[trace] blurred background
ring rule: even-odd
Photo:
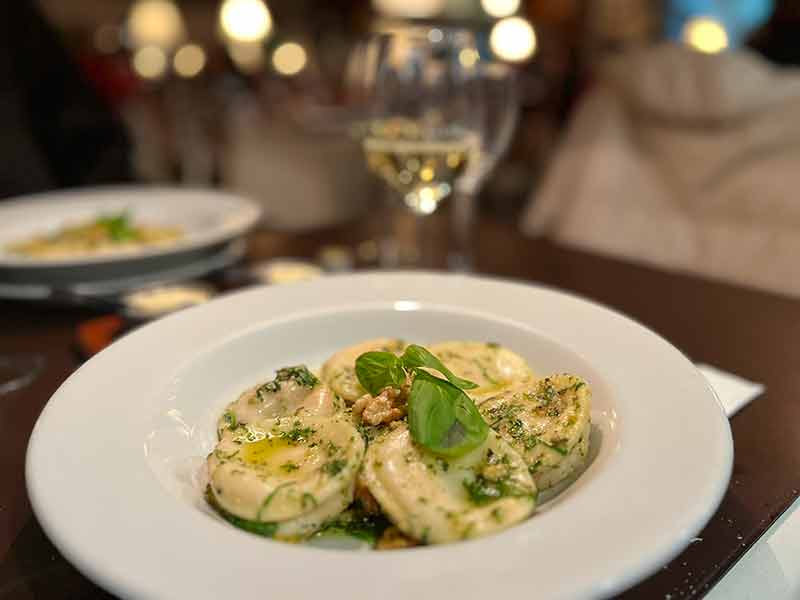
[[[697,224],[684,198],[718,190],[725,172],[739,173],[750,144],[734,157],[724,154],[734,144],[721,129],[740,128],[744,118],[764,109],[763,97],[780,88],[781,107],[798,105],[792,65],[800,61],[800,3],[790,0],[170,0],[16,0],[1,3],[0,116],[3,131],[0,197],[73,186],[122,181],[220,187],[241,192],[263,204],[266,227],[293,231],[358,220],[384,192],[382,184],[368,172],[359,142],[353,135],[353,79],[358,77],[357,43],[369,35],[411,21],[457,25],[474,31],[480,60],[508,63],[517,73],[519,120],[505,151],[479,189],[479,213],[518,224],[526,231],[623,255],[639,253],[637,247],[607,242],[619,211],[630,215],[630,206],[609,204],[608,218],[597,214],[597,189],[592,193],[591,208],[581,208],[581,189],[564,191],[565,179],[573,186],[579,174],[597,181],[591,170],[619,172],[620,190],[610,184],[599,191],[616,197],[632,181],[645,189],[663,184],[684,199],[680,214]],[[691,268],[701,257],[696,234],[676,233],[647,260]],[[785,291],[785,270],[766,280],[749,278],[741,261],[712,274]],[[795,141],[781,138],[778,125],[757,145],[756,158],[794,148]],[[599,226],[598,240],[586,239],[569,228],[571,219]],[[618,162],[601,165],[585,152],[598,140],[602,159],[623,154]],[[688,131],[684,140],[659,138],[666,123]],[[636,131],[622,142],[606,122],[617,121],[624,116],[620,131]],[[624,173],[643,156],[649,157],[637,176]],[[755,213],[778,211],[786,224],[784,208],[757,206]],[[580,164],[569,152],[570,144],[584,147]],[[792,215],[789,249],[797,238],[797,222]],[[654,223],[671,218],[652,206]],[[687,245],[694,249],[683,259],[674,255]],[[719,142],[697,140],[711,130]],[[659,171],[656,184],[640,173]],[[711,172],[692,172],[709,160]],[[774,181],[774,172],[754,175]],[[781,122],[795,127],[784,111]],[[674,159],[689,154],[686,166]]]

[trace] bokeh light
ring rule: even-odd
[[[520,0],[481,0],[481,6],[488,15],[495,18],[502,18],[510,16],[518,11],[520,4]]]
[[[181,14],[177,6],[169,0],[138,0],[131,9],[127,21],[127,33],[130,41],[134,47],[154,46],[167,49],[175,48],[185,37],[185,28]]]
[[[173,68],[178,75],[185,78],[191,78],[196,76],[204,69],[206,62],[206,54],[203,48],[196,44],[186,44],[178,49],[173,58]]]
[[[295,42],[285,42],[278,46],[274,51],[272,57],[272,64],[275,70],[282,75],[289,76],[296,75],[304,69],[307,63],[307,54],[305,49],[299,44]]]
[[[711,54],[721,52],[728,48],[729,40],[727,32],[723,25],[718,21],[710,17],[696,17],[687,21],[682,31],[682,38],[685,44],[698,51]]]
[[[459,52],[458,56],[460,64],[464,67],[468,69],[475,66],[479,59],[479,54],[475,49],[471,48],[464,48]]]
[[[165,51],[156,46],[146,46],[137,50],[133,56],[133,67],[136,73],[141,77],[147,79],[157,79],[161,77],[166,73],[167,65],[167,57]]]
[[[446,0],[372,0],[373,8],[378,12],[387,16],[403,18],[424,18],[436,16],[443,11],[447,3]]]
[[[238,42],[256,42],[266,40],[272,29],[272,18],[269,10],[263,0],[225,0],[220,10],[220,25],[224,34],[231,40]]]
[[[265,61],[265,55],[263,45],[259,42],[252,43],[232,42],[227,45],[227,50],[229,55],[232,60],[241,71],[247,73],[255,73],[263,68]]]
[[[490,46],[495,55],[500,59],[511,62],[521,62],[527,60],[535,53],[537,44],[536,36],[533,27],[527,20],[520,17],[510,17],[498,21],[493,27],[490,34]]]

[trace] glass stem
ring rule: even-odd
[[[477,196],[473,190],[458,190],[452,199],[451,232],[452,247],[448,257],[448,266],[452,271],[469,272],[474,269],[474,250],[475,244],[474,231]]]

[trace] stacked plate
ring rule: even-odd
[[[81,296],[109,295],[158,283],[178,281],[198,277],[236,262],[244,253],[243,235],[257,223],[261,209],[254,203],[237,195],[209,190],[135,186],[115,186],[55,192],[19,198],[0,203],[0,298],[47,299],[64,292]],[[127,245],[111,252],[39,257],[11,252],[10,246],[39,236],[53,234],[68,226],[92,222],[100,218],[125,213],[132,224],[143,223],[180,228],[181,237],[168,244],[135,246]]]

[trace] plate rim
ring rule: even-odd
[[[544,292],[570,298],[594,311],[599,310],[634,325],[637,329],[672,352],[676,352],[702,385],[709,400],[716,408],[715,417],[722,426],[723,445],[721,470],[717,471],[712,491],[702,510],[696,510],[691,525],[672,537],[672,541],[657,554],[651,553],[648,561],[640,562],[638,567],[625,574],[620,574],[597,583],[592,597],[610,596],[635,584],[651,574],[682,551],[713,516],[726,492],[733,468],[733,443],[730,425],[717,395],[686,355],[661,336],[638,321],[612,308],[574,293],[545,285],[538,285],[496,277],[481,277],[429,272],[370,272],[351,275],[339,275],[311,282],[296,284],[296,289],[314,287],[322,281],[375,278],[379,279],[427,277],[482,281],[491,284],[507,285],[535,293]],[[85,369],[86,365],[72,374],[57,390],[43,410],[31,434],[26,461],[26,484],[33,509],[45,531],[62,553],[85,574],[110,591],[120,593],[121,582],[115,581],[109,572],[85,560],[78,545],[60,537],[57,527],[46,517],[45,502],[39,492],[34,463],[44,421],[51,404],[80,372]],[[266,292],[264,286],[229,294],[208,304],[186,310],[151,324],[127,336],[98,355],[107,354],[130,338],[143,334],[144,329],[155,330],[168,321],[176,327],[182,319],[188,321],[196,314],[212,305],[219,306],[236,298],[255,297]],[[123,593],[142,593],[142,588],[122,588]],[[420,549],[408,554],[428,553],[440,547]],[[467,546],[488,538],[462,543],[447,548]],[[231,527],[220,524],[227,531]],[[474,306],[465,308],[479,310]]]
[[[244,195],[234,191],[211,188],[140,184],[114,184],[85,187],[61,189],[10,198],[0,203],[0,219],[5,211],[21,210],[33,204],[44,205],[53,202],[65,203],[87,201],[94,197],[101,201],[103,195],[119,193],[135,196],[145,196],[159,194],[176,194],[184,196],[215,196],[237,205],[236,210],[240,213],[238,222],[225,228],[219,227],[214,230],[182,239],[171,245],[147,247],[114,253],[52,259],[37,259],[0,253],[0,269],[27,269],[34,270],[57,269],[71,269],[103,264],[124,264],[145,259],[190,252],[225,242],[240,236],[256,226],[263,215],[263,209],[255,201]]]

